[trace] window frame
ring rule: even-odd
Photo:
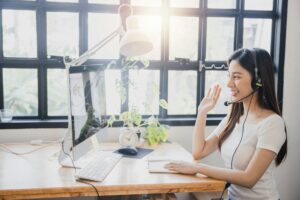
[[[205,61],[206,45],[207,17],[231,17],[235,18],[233,50],[243,47],[243,18],[267,18],[272,20],[271,53],[276,70],[276,86],[280,109],[282,109],[283,91],[283,82],[286,28],[287,10],[287,1],[283,0],[273,0],[273,11],[260,11],[244,10],[244,0],[236,0],[236,9],[207,9],[207,0],[199,0],[199,8],[169,8],[169,0],[162,0],[162,4],[160,8],[153,7],[133,6],[134,13],[138,15],[153,15],[162,17],[161,24],[161,59],[150,61],[150,66],[145,70],[151,70],[156,69],[160,70],[160,98],[168,100],[168,70],[193,70],[197,71],[197,90],[196,109],[204,95],[205,85],[205,70],[227,70],[225,69],[205,69],[201,67],[202,65],[209,66],[213,64],[217,66],[226,65],[224,61]],[[14,121],[7,123],[0,123],[0,129],[15,128],[67,128],[67,116],[48,116],[47,95],[47,69],[52,69],[54,68],[63,69],[64,65],[54,60],[47,58],[47,12],[77,12],[79,15],[79,53],[81,54],[88,50],[88,13],[92,12],[109,13],[117,14],[119,5],[96,4],[88,3],[88,0],[78,0],[78,3],[55,2],[48,2],[45,0],[27,1],[11,0],[4,0],[0,2],[0,107],[4,108],[3,79],[3,68],[34,68],[38,70],[38,116],[14,117]],[[2,9],[32,10],[36,11],[37,41],[37,58],[3,58]],[[190,16],[197,17],[199,22],[198,29],[198,60],[183,65],[173,60],[169,61],[169,16]],[[167,111],[160,107],[159,112],[160,122],[175,126],[190,126],[195,124],[196,115],[168,115]],[[225,115],[223,114],[208,114],[207,125],[217,125]],[[100,59],[90,59],[85,63],[88,65],[101,63],[106,64],[112,60]],[[122,112],[128,109],[128,98],[121,107]],[[120,3],[130,3],[130,0],[120,0]],[[128,71],[121,74],[122,77],[128,77]],[[121,122],[117,122],[114,126],[121,126]]]

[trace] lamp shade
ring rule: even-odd
[[[139,29],[137,17],[131,16],[129,17],[128,17],[126,22],[127,28],[127,30],[121,39],[120,44],[120,53],[125,56],[128,57],[138,56],[143,55],[148,53],[153,49],[153,45],[149,37],[143,32]]]

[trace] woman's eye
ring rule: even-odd
[[[239,79],[239,76],[233,76],[233,79]]]

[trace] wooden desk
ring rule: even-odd
[[[55,153],[59,151],[60,144],[50,146],[28,155],[18,156],[7,153],[0,150],[0,199],[24,199],[45,198],[64,197],[87,196],[96,196],[95,190],[91,187],[85,184],[76,181],[74,177],[74,169],[61,167],[58,163]],[[222,191],[225,182],[203,177],[177,174],[149,173],[147,167],[147,156],[155,154],[165,156],[172,156],[176,155],[178,159],[187,160],[192,160],[192,155],[179,145],[166,143],[155,147],[155,151],[141,159],[122,158],[102,183],[92,182],[97,188],[101,196],[120,195],[145,194],[208,191]],[[35,146],[27,145],[10,145],[9,148],[15,151],[22,152],[36,148]],[[117,149],[118,145],[103,145],[103,148]]]

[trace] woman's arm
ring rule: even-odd
[[[212,89],[211,87],[208,92],[203,99],[200,104],[198,108],[198,113],[195,126],[194,128],[193,139],[193,147],[192,154],[195,160],[201,159],[212,152],[217,149],[218,138],[215,136],[211,136],[206,139],[205,138],[205,130],[207,114],[209,111],[213,109],[217,102],[219,98],[221,90],[221,88],[219,85],[215,85]]]
[[[218,139],[218,137],[212,134],[205,138],[205,130],[207,114],[205,113],[198,113],[193,135],[193,143],[192,154],[194,159],[197,160],[201,159],[208,155],[217,149]]]
[[[166,169],[177,171],[181,173],[188,174],[193,174],[200,173],[212,178],[223,180],[228,182],[234,184],[240,185],[248,188],[252,188],[257,182],[265,172],[275,157],[276,153],[272,151],[264,149],[257,149],[254,154],[247,167],[244,171],[238,170],[227,169],[218,167],[215,167],[203,164],[199,164],[182,162],[173,162],[166,165]]]

